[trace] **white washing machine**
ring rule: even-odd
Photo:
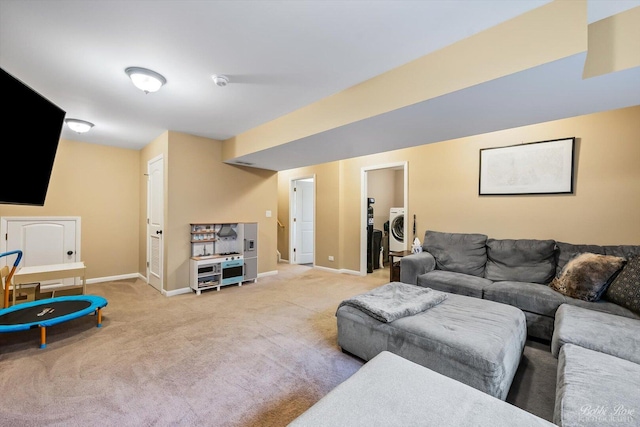
[[[405,211],[404,207],[393,207],[390,209],[389,232],[389,251],[401,251],[406,250],[406,246],[404,238],[404,229]]]

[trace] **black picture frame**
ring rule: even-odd
[[[527,143],[502,147],[480,149],[479,184],[479,195],[483,196],[510,195],[567,194],[574,194],[574,167],[575,137],[565,138]]]

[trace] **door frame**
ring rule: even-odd
[[[316,199],[317,201],[316,177],[315,173],[310,175],[295,178],[291,178],[289,184],[289,252],[289,264],[298,264],[294,260],[294,249],[297,237],[293,230],[297,231],[297,227],[294,226],[293,209],[295,201],[293,196],[294,194],[295,183],[298,181],[311,180],[313,185],[313,208],[312,206],[313,214],[313,265],[315,265],[316,245]]]
[[[163,162],[162,168],[163,180],[162,206],[163,214],[162,223],[163,232],[165,227],[164,203],[165,183],[165,172],[164,155],[160,154],[147,161],[147,170],[146,174],[147,178],[146,211],[146,229],[145,240],[147,248],[146,249],[146,282],[155,289],[164,294],[165,293],[164,286],[164,249],[165,237],[162,233],[161,241],[159,263],[160,261],[159,278],[159,287],[154,286],[150,281],[150,267],[151,257],[150,232],[151,225],[150,220],[151,200],[150,193],[151,189],[150,166],[157,161],[162,160]]]
[[[360,276],[367,276],[367,204],[366,200],[368,196],[368,179],[367,172],[375,170],[386,169],[403,169],[403,197],[405,212],[405,220],[409,212],[408,205],[408,161],[399,162],[363,167],[361,169],[361,216],[360,239]],[[407,236],[407,227],[408,221],[404,220],[404,235]]]

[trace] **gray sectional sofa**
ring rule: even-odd
[[[290,427],[369,426],[407,425],[470,426],[520,426],[601,427],[640,426],[640,400],[637,395],[640,388],[640,320],[616,315],[563,303],[557,310],[551,346],[552,352],[558,359],[556,397],[552,424],[488,394],[387,351],[380,352],[351,377],[337,387],[292,422]]]
[[[607,427],[640,425],[640,252],[640,246],[611,246],[577,245],[550,240],[512,239],[491,239],[484,235],[426,231],[423,252],[401,258],[401,282],[432,288],[449,294],[444,302],[419,314],[385,323],[375,322],[367,315],[351,306],[341,306],[338,310],[338,341],[341,347],[369,361],[356,373],[291,423],[292,427],[399,425],[475,426],[556,425],[563,427]],[[558,360],[555,404],[552,424],[502,401],[490,388],[474,386],[457,373],[431,364],[430,360],[442,354],[458,365],[459,361],[440,349],[429,353],[429,347],[452,339],[442,340],[438,331],[459,331],[462,325],[476,327],[477,339],[455,339],[452,347],[472,360],[480,358],[474,351],[486,327],[480,319],[493,316],[508,306],[520,314],[520,325],[526,322],[529,335],[551,341],[551,352]],[[601,283],[596,287],[569,288],[576,282]],[[421,350],[428,356],[418,364],[410,360]],[[583,259],[595,257],[599,260],[585,269]],[[416,342],[409,352],[405,351],[407,337]],[[454,316],[444,317],[449,306],[455,307]],[[497,321],[516,323],[513,319],[500,317]],[[489,341],[489,347],[501,347]]]
[[[618,245],[607,246],[574,244],[549,240],[521,239],[494,239],[482,234],[468,233],[446,233],[428,230],[425,234],[422,251],[402,258],[401,263],[400,281],[446,292],[490,300],[518,307],[524,312],[527,320],[527,331],[530,336],[547,340],[552,338],[556,310],[562,304],[569,304],[631,318],[640,318],[638,314],[626,308],[609,301],[605,297],[593,302],[567,296],[553,289],[549,285],[554,278],[558,277],[569,260],[581,253],[590,253],[629,258],[640,253],[640,245]]]

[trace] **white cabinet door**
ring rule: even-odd
[[[7,217],[2,219],[2,232],[5,238],[2,242],[2,252],[20,250],[24,253],[19,267],[69,263],[80,261],[80,217]],[[15,256],[1,258],[2,265],[14,265]],[[66,285],[76,284],[77,278],[69,278],[62,281]],[[55,281],[42,282],[42,284],[55,283],[60,283],[60,279]]]

